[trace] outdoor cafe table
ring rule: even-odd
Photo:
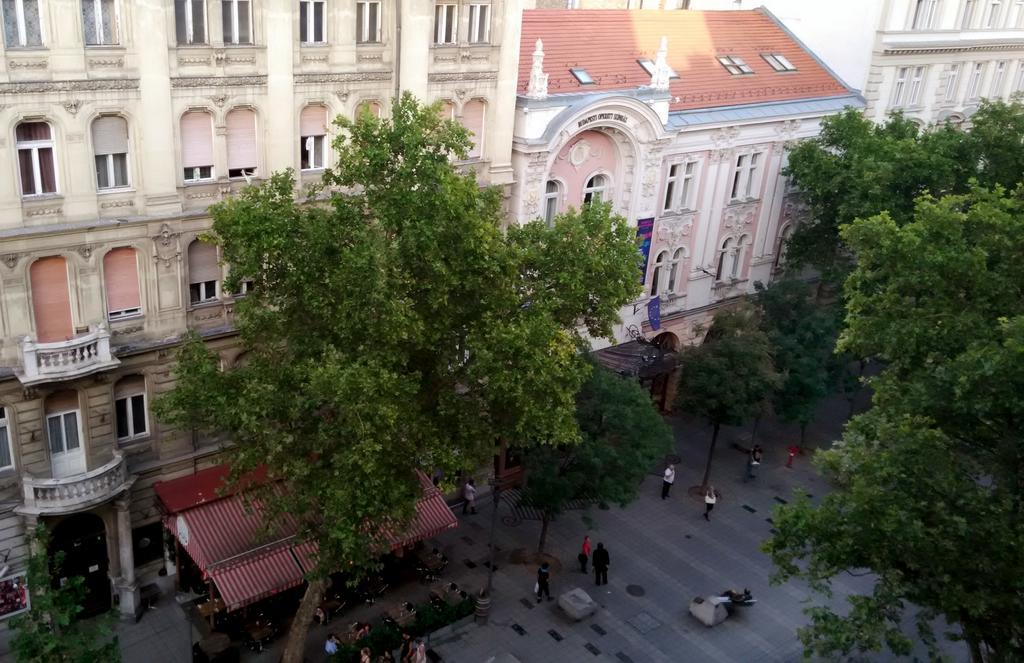
[[[264,621],[259,620],[251,622],[245,626],[246,633],[258,651],[263,651],[263,644],[273,636],[273,629],[271,625]]]
[[[439,598],[449,605],[456,605],[462,602],[465,598],[461,589],[453,583],[449,582],[441,582],[434,585],[430,592],[430,596],[435,596]]]
[[[384,614],[391,619],[400,627],[405,627],[415,621],[415,611],[406,610],[405,601],[401,601],[396,604],[389,605],[384,608]]]
[[[445,565],[444,561],[441,555],[434,552],[424,550],[417,553],[417,558],[427,570],[436,572],[442,570]]]
[[[196,606],[198,612],[203,619],[209,619],[212,627],[214,619],[214,615],[223,611],[225,607],[223,600],[218,598],[201,603]]]

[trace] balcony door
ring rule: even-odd
[[[63,257],[51,256],[34,261],[30,269],[31,290],[36,336],[39,343],[62,342],[74,336],[68,281],[67,263]]]
[[[50,450],[52,477],[59,478],[85,472],[86,468],[84,449],[81,443],[80,411],[76,409],[47,414],[47,427]]]

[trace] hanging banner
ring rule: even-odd
[[[641,284],[645,283],[653,232],[655,218],[638,219],[637,232],[637,237],[640,243],[640,251],[642,256],[640,265],[641,271],[641,276],[640,280]]]
[[[649,300],[647,306],[648,320],[652,330],[656,330],[660,329],[660,296],[656,296]]]

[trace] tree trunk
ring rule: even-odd
[[[282,663],[303,663],[307,635],[316,609],[320,603],[328,583],[327,578],[310,581],[304,594],[289,631],[285,648],[281,659]]]
[[[545,552],[546,540],[551,519],[549,512],[545,511],[544,510],[542,518],[542,527],[538,547],[538,554],[542,554]]]
[[[701,485],[702,492],[706,492],[708,487],[713,456],[720,428],[720,423],[716,422],[714,424],[713,433],[708,452],[705,469]]]
[[[751,448],[756,441],[756,436],[762,416],[760,413],[755,417],[753,424],[751,435]]]

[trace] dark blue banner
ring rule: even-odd
[[[648,320],[652,330],[656,330],[660,329],[660,296],[656,296],[649,300],[647,307]]]
[[[641,264],[641,284],[645,283],[650,251],[652,240],[654,224],[655,218],[651,218],[638,220],[637,231],[637,237],[640,241],[640,251],[642,255]]]

